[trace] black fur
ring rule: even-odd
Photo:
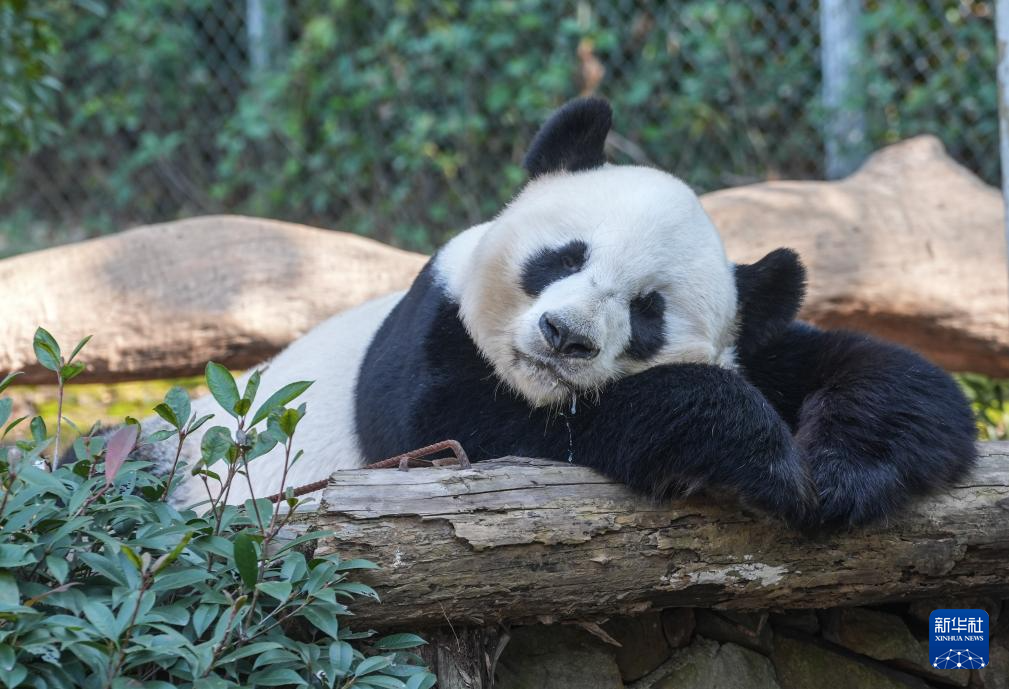
[[[805,295],[806,273],[797,255],[792,249],[780,248],[771,252],[755,263],[737,265],[735,269],[739,317],[737,340],[737,352],[744,356],[750,350],[761,346],[796,318]]]
[[[595,402],[580,399],[577,413],[564,418],[549,409],[533,409],[500,384],[460,323],[457,307],[433,279],[433,258],[380,328],[363,362],[357,388],[357,431],[367,461],[374,461],[447,438],[459,439],[474,461],[512,454],[565,459],[596,469],[638,491],[662,498],[705,487],[729,488],[746,502],[804,529],[856,526],[890,516],[912,497],[940,489],[970,468],[975,456],[973,418],[965,399],[949,376],[911,351],[852,333],[825,332],[792,320],[801,300],[804,271],[793,252],[774,252],[758,263],[736,268],[740,302],[740,373],[702,364],[661,365],[609,385]]]
[[[664,325],[665,300],[659,292],[654,291],[631,300],[630,309],[631,338],[625,353],[630,358],[641,360],[647,360],[656,354],[665,343]]]
[[[521,287],[530,296],[537,296],[552,283],[577,272],[583,267],[587,259],[588,247],[584,241],[575,240],[556,248],[546,248],[536,253],[525,261],[521,273]]]
[[[600,98],[588,97],[571,100],[554,113],[537,133],[524,159],[524,167],[532,178],[548,173],[564,171],[572,172],[596,168],[605,164],[604,143],[612,123],[612,111],[608,102]]]

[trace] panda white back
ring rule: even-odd
[[[288,383],[302,380],[315,381],[297,401],[306,404],[306,415],[299,426],[293,447],[304,452],[304,457],[289,470],[287,486],[296,487],[324,478],[336,470],[360,466],[362,458],[354,430],[354,393],[358,367],[376,330],[402,296],[401,291],[371,301],[329,318],[295,341],[269,362],[255,369],[263,372],[257,399],[262,401]],[[265,497],[280,492],[284,456],[279,446],[250,463],[250,477],[255,497]],[[191,467],[199,457],[200,443],[206,430],[218,424],[235,431],[236,420],[221,409],[212,396],[206,395],[193,402],[193,410],[198,416],[213,413],[215,417],[188,439],[186,458]],[[190,504],[206,499],[206,490],[199,481],[190,478],[174,497],[179,504]],[[228,502],[241,503],[249,497],[249,486],[240,476],[232,485]],[[238,379],[239,390],[245,390],[251,370]],[[158,422],[153,420],[144,424],[150,428],[157,426]]]
[[[362,362],[376,332],[389,313],[402,299],[404,292],[396,292],[370,301],[330,317],[296,340],[271,360],[246,372],[237,381],[239,390],[244,390],[250,376],[256,369],[262,373],[257,399],[264,400],[288,383],[304,380],[314,382],[296,401],[306,404],[306,416],[299,425],[293,452],[303,451],[304,457],[289,470],[286,485],[295,488],[326,478],[334,471],[361,466],[364,461],[355,426],[355,391]],[[252,461],[250,475],[253,493],[257,497],[265,497],[280,492],[284,457],[280,446]],[[191,467],[199,459],[200,443],[207,430],[218,424],[234,432],[237,420],[222,410],[209,393],[193,401],[192,408],[197,415],[214,414],[214,419],[197,430],[187,441],[184,459]],[[441,272],[446,282],[471,261],[470,254],[487,226],[481,225],[460,233],[439,252],[438,262],[449,265]],[[190,504],[206,499],[206,489],[198,480],[188,480],[173,496],[178,504]],[[228,502],[239,504],[250,497],[248,483],[240,478],[232,484]],[[155,417],[144,422],[146,432],[166,427],[159,418]],[[164,455],[167,449],[161,446],[159,463],[172,460]]]

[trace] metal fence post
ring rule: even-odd
[[[996,30],[998,50],[998,63],[997,70],[999,132],[1002,190],[1006,214],[1004,230],[1007,246],[1009,246],[1009,0],[998,0],[996,7]]]
[[[285,0],[246,0],[246,31],[248,42],[251,73],[254,78],[266,71],[276,63],[284,43]]]
[[[820,10],[822,96],[826,114],[825,130],[826,174],[830,179],[842,177],[854,171],[864,158],[866,141],[866,125],[863,107],[864,93],[859,89],[862,49],[860,25],[861,0],[822,0]]]

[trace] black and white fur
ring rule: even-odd
[[[606,165],[602,147],[612,119],[609,105],[598,99],[578,99],[558,111],[535,138],[525,161],[532,181],[494,220],[462,232],[433,257],[409,289],[333,317],[281,353],[265,370],[261,396],[295,379],[317,380],[305,396],[309,411],[298,434],[305,457],[288,476],[288,485],[299,485],[444,439],[457,439],[475,461],[511,454],[566,460],[594,468],[644,494],[666,498],[708,487],[733,491],[745,502],[803,529],[857,526],[891,515],[912,497],[940,489],[967,471],[975,460],[973,415],[951,377],[909,350],[856,333],[824,331],[794,320],[803,296],[805,273],[795,253],[781,248],[753,265],[732,265],[725,256],[718,234],[692,191],[678,179],[652,168]],[[253,462],[251,479],[258,497],[279,490],[281,458],[275,453]],[[237,482],[230,500],[246,499],[244,482]]]

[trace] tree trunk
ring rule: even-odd
[[[696,497],[657,505],[585,468],[565,463],[513,458],[479,463],[470,469],[354,470],[336,472],[318,511],[302,516],[301,528],[331,528],[336,535],[322,542],[319,549],[372,560],[381,566],[370,581],[380,593],[383,603],[355,605],[358,627],[489,626],[499,622],[582,620],[674,606],[699,606],[741,610],[827,607],[870,604],[931,595],[987,593],[1009,596],[1005,565],[1009,558],[1009,443],[981,443],[981,462],[972,476],[946,493],[916,503],[891,525],[811,540],[759,515],[743,513],[731,498]]]

